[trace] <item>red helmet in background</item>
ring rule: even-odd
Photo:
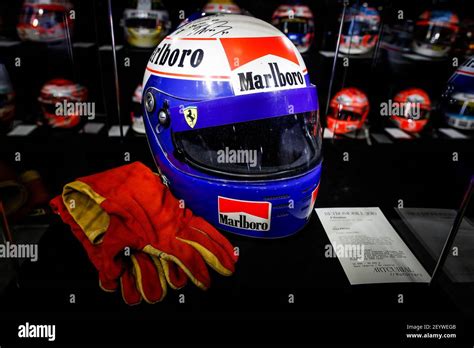
[[[358,89],[353,87],[349,88],[343,88],[333,97],[330,103],[330,110],[327,116],[327,128],[336,134],[342,134],[351,132],[360,129],[363,125],[367,117],[370,108],[368,99],[365,93]]]
[[[414,133],[418,133],[424,128],[428,121],[431,109],[431,102],[429,96],[424,90],[417,88],[411,88],[399,92],[394,99],[395,110],[398,110],[397,114],[391,115],[391,120],[402,130]]]
[[[87,88],[81,85],[65,79],[54,79],[45,83],[41,90],[38,100],[41,106],[44,118],[46,124],[54,128],[72,128],[79,125],[81,120],[81,114],[80,110],[83,110],[82,105],[78,104],[86,101],[88,94]]]

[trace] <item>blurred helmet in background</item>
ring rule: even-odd
[[[380,15],[376,9],[363,4],[364,5],[354,5],[348,9],[347,13],[344,18],[340,18],[343,22],[340,44],[340,52],[346,54],[356,55],[369,53],[375,46],[378,40],[380,27]]]
[[[143,48],[155,48],[168,33],[171,27],[171,23],[168,12],[163,5],[160,0],[135,0],[130,7],[124,10],[123,21],[124,31],[126,40],[131,46]]]
[[[65,79],[54,79],[45,83],[42,88],[38,100],[40,104],[43,115],[43,123],[53,128],[72,128],[80,125],[82,117],[81,110],[84,110],[83,104],[78,104],[86,101],[88,96],[87,88],[81,85]]]
[[[293,43],[296,46],[300,53],[304,53],[308,51],[314,39],[314,17],[312,11],[308,6],[299,4],[295,5],[284,4],[278,7],[273,14],[271,23],[284,33]]]
[[[417,133],[423,130],[427,123],[430,115],[431,107],[431,102],[429,96],[424,90],[417,88],[408,88],[397,93],[393,100],[396,107],[397,113],[391,116],[391,120],[401,129],[408,132]]]
[[[355,131],[361,129],[365,122],[370,108],[367,96],[364,92],[356,88],[351,87],[347,88],[343,88],[331,98],[329,113],[327,116],[327,126],[329,130],[336,134],[343,134]]]
[[[413,45],[413,50],[420,55],[431,57],[443,57],[448,54],[456,38],[457,33],[459,29],[459,20],[456,14],[450,11],[424,11],[421,15],[416,23],[415,28]]]
[[[140,134],[146,134],[143,119],[143,115],[141,103],[143,90],[142,84],[139,84],[136,88],[132,97],[132,108],[130,113],[132,126],[132,129],[136,132]]]
[[[0,133],[8,131],[12,126],[15,115],[15,94],[7,71],[5,65],[0,63]]]
[[[17,27],[18,34],[21,40],[26,41],[44,42],[51,43],[58,42],[66,39],[71,36],[73,25],[73,21],[69,13],[73,8],[72,3],[66,0],[26,0],[24,1]]]
[[[242,12],[241,8],[231,0],[212,0],[207,3],[204,7],[202,11],[203,12],[207,15],[214,14],[222,13],[231,14],[241,14]]]
[[[442,106],[442,110],[446,118],[447,123],[454,128],[465,130],[474,130],[474,56],[471,56],[465,63],[458,68],[448,81],[447,86],[443,95]]]

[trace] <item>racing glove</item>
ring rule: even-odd
[[[108,274],[115,275],[120,274],[121,268],[115,257],[127,247],[157,257],[161,262],[165,276],[169,283],[174,284],[172,268],[178,266],[200,289],[207,289],[210,285],[210,277],[206,264],[222,275],[228,276],[233,273],[237,257],[231,244],[212,226],[201,218],[193,215],[191,211],[182,207],[180,202],[174,197],[166,186],[162,184],[161,179],[139,161],[131,164],[79,179],[64,186],[63,197],[65,201],[72,199],[84,207],[84,214],[77,214],[75,219],[87,236],[90,241],[102,240],[105,254],[104,261]],[[105,219],[99,225],[108,226],[107,216],[116,217],[126,228],[119,229],[114,226],[108,228],[109,232],[104,235],[104,228],[91,228],[91,219],[84,217],[91,214],[98,219]]]
[[[77,223],[64,204],[62,196],[57,196],[50,203],[52,210],[62,218],[63,222],[69,225],[73,233],[83,246],[89,258],[99,273],[99,283],[101,288],[105,291],[111,292],[115,291],[120,287],[122,294],[125,303],[132,305],[140,303],[142,299],[149,303],[154,303],[160,301],[165,297],[167,290],[166,282],[163,271],[163,267],[158,258],[140,252],[134,253],[128,258],[124,256],[116,255],[121,263],[116,273],[110,273],[104,261],[104,255],[108,255],[104,250],[104,245],[101,240],[92,241],[88,239],[87,235]],[[186,278],[180,275],[181,271],[175,267],[171,269],[172,278],[176,282],[172,285],[176,288],[184,286],[186,282]],[[109,226],[114,230],[127,228],[118,222],[112,222]],[[73,204],[73,202],[67,202],[67,204]],[[73,205],[69,209],[74,210]]]

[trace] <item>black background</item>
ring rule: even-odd
[[[455,342],[473,345],[473,287],[452,284],[442,279],[441,283],[431,287],[419,284],[350,286],[337,259],[324,258],[324,246],[330,242],[314,213],[309,225],[295,236],[279,240],[256,240],[225,234],[241,251],[236,274],[228,279],[212,274],[213,282],[210,290],[204,293],[191,285],[179,292],[186,295],[186,304],[178,304],[178,292],[171,291],[163,303],[152,305],[143,304],[130,308],[122,303],[120,295],[103,293],[98,287],[96,273],[80,245],[57,217],[49,217],[51,226],[41,240],[39,262],[23,264],[19,278],[19,288],[13,283],[0,298],[0,344],[18,342],[17,326],[23,322],[57,324],[57,341],[73,343],[196,342],[244,342],[267,343],[320,342],[422,343],[429,344],[434,342],[407,342],[404,338],[406,324],[458,324],[458,340],[442,342],[449,345]],[[418,139],[369,146],[363,141],[340,140],[324,142],[323,174],[316,207],[362,206],[379,206],[392,222],[397,221],[393,209],[401,198],[407,207],[457,208],[474,168],[473,140],[455,140],[433,136],[431,130]],[[45,80],[58,76],[69,77],[88,86],[104,122],[109,125],[118,123],[110,51],[99,50],[100,46],[110,43],[105,1],[75,1],[77,15],[74,42],[93,42],[90,48],[73,48],[74,57],[69,56],[65,45],[48,46],[24,43],[8,49],[2,47],[0,53],[10,71],[17,94],[18,118],[32,123],[38,118],[37,95]],[[34,168],[39,170],[52,194],[58,194],[64,184],[78,177],[125,164],[124,154],[129,152],[132,161],[139,160],[154,168],[145,138],[129,135],[121,139],[54,131],[42,128],[28,137],[0,138],[0,156],[11,163],[15,152],[22,152],[22,163],[16,165],[18,169]],[[448,61],[422,64],[402,75],[394,74],[381,57],[374,66],[371,59],[350,61],[345,84],[359,87],[368,93],[372,106],[370,122],[374,132],[387,124],[377,113],[377,105],[403,86],[425,87],[436,104],[447,79],[454,69]],[[317,38],[310,53],[305,58],[312,81],[317,85],[323,111],[332,61],[321,57],[317,50],[334,48],[334,35],[341,6],[338,1],[311,1],[315,17]],[[138,50],[126,46],[118,52],[122,121],[127,124],[132,92],[140,81],[151,50]],[[408,17],[415,18],[425,9],[434,6],[430,1],[371,2],[385,6],[383,21],[394,22],[393,8],[405,10]],[[15,40],[15,26],[20,1],[4,1],[0,6],[1,13],[5,14],[4,35]],[[269,20],[278,2],[256,0],[237,2],[259,18]],[[165,1],[175,26],[180,9],[189,15],[204,2],[184,6],[184,1]],[[408,235],[398,231],[430,271],[435,263]],[[115,28],[118,44],[123,44],[122,30],[118,24],[126,2],[113,1]],[[437,7],[450,7],[462,16],[468,14],[468,0],[436,3]],[[343,68],[339,63],[334,86],[335,90],[342,87]],[[24,63],[21,69],[14,68],[12,58],[21,56]],[[433,125],[442,125],[440,115],[434,113]],[[123,57],[131,57],[131,67],[123,67]],[[405,304],[397,304],[397,297],[401,292],[405,297]],[[295,294],[295,304],[288,304],[288,294]],[[70,293],[76,294],[76,304],[69,304]],[[453,151],[459,153],[459,161],[452,162]],[[349,161],[342,160],[345,153],[349,153]]]

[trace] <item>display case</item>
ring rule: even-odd
[[[474,64],[473,19],[468,0],[397,1],[383,0],[254,1],[80,0],[11,0],[0,3],[0,303],[4,316],[0,330],[0,345],[42,342],[154,343],[158,340],[168,343],[221,342],[302,343],[473,344],[474,226],[471,197],[474,168]],[[29,325],[53,325],[56,333],[40,338]],[[338,253],[351,247],[361,255]],[[150,256],[156,268],[141,261]],[[187,334],[162,335],[177,329]],[[98,234],[90,237],[91,225]],[[77,202],[81,213],[73,214]]]

